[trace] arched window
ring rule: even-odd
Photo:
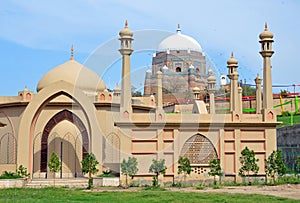
[[[105,100],[105,96],[106,95],[102,94],[100,96],[100,101],[104,101]]]
[[[28,93],[26,95],[26,101],[32,100],[31,99],[31,95],[32,94]]]

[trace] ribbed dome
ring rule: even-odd
[[[160,43],[158,47],[158,51],[177,50],[190,50],[200,52],[202,52],[202,49],[200,45],[196,40],[189,36],[182,34],[181,33],[179,29],[178,32],[166,38]]]
[[[232,51],[231,56],[232,57],[228,60],[227,61],[227,65],[230,66],[236,66],[238,63],[237,59],[234,58],[234,55]]]
[[[78,88],[86,92],[91,92],[102,91],[106,88],[105,84],[99,76],[94,72],[88,68],[74,60],[70,60],[52,69],[43,76],[39,82],[37,86],[37,91],[39,91],[44,88],[56,82],[61,81],[65,81],[71,84],[76,88]]]
[[[268,32],[268,27],[266,22],[264,32],[262,32],[259,36],[259,37],[261,40],[268,39],[272,39],[273,37],[273,33],[269,31]]]

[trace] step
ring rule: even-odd
[[[81,179],[55,179],[55,187],[66,187],[87,188],[88,186],[88,179],[84,178],[79,178]],[[26,183],[26,187],[31,188],[51,187],[54,186],[54,179],[32,179],[34,180],[29,180],[27,184]]]

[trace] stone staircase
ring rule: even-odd
[[[88,186],[88,180],[87,178],[61,179],[57,178],[56,180],[55,178],[55,187],[62,187],[79,188],[87,188]],[[28,182],[26,185],[26,187],[31,188],[36,188],[49,187],[53,187],[54,185],[54,179],[34,179],[32,180],[28,180]]]

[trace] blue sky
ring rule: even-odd
[[[109,88],[113,88],[115,84],[120,79],[121,71],[119,56],[117,52],[118,44],[116,44],[118,33],[124,26],[124,21],[128,19],[130,29],[137,33],[134,42],[136,46],[145,45],[141,47],[135,47],[136,52],[132,58],[133,82],[135,86],[139,86],[144,77],[143,72],[151,63],[151,54],[157,42],[162,36],[176,31],[177,23],[181,24],[183,34],[189,35],[197,40],[216,66],[218,73],[226,73],[226,62],[232,50],[239,61],[239,68],[240,78],[252,84],[257,73],[262,74],[262,61],[259,51],[258,35],[263,31],[264,23],[268,22],[269,30],[273,32],[275,42],[273,48],[275,52],[272,58],[273,84],[300,84],[298,63],[300,42],[300,0],[254,0],[250,1],[224,0],[212,0],[208,1],[196,0],[176,1],[172,0],[160,1],[140,1],[136,0],[128,1],[77,0],[69,1],[53,0],[49,1],[27,0],[0,0],[0,52],[1,86],[0,95],[15,95],[26,86],[34,91],[39,80],[46,72],[70,58],[70,48],[73,43],[75,47],[75,59],[81,63],[93,66],[91,60],[108,47],[108,52],[115,52],[115,58],[108,63],[103,62],[108,58],[104,55],[100,55],[98,60],[102,69],[107,71],[99,73],[99,65],[91,68],[100,74]],[[160,32],[154,39],[146,33]],[[293,87],[289,87],[288,91],[293,91]]]

